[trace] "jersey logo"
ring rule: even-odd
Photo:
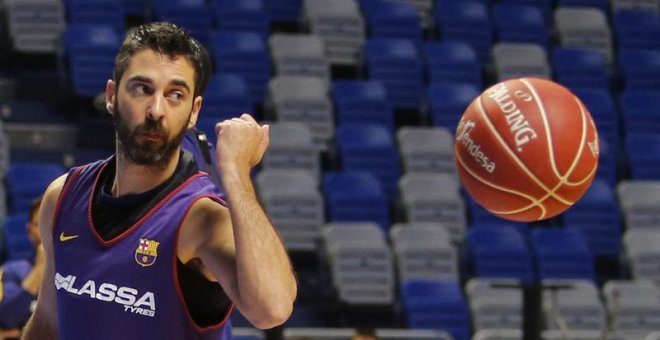
[[[59,235],[59,239],[62,243],[63,242],[69,241],[75,239],[79,237],[79,235],[75,235],[65,236],[64,232],[63,232]]]
[[[160,243],[156,241],[152,240],[144,239],[140,239],[138,246],[135,252],[135,259],[138,264],[144,267],[150,266],[156,261],[157,255],[157,249]]]

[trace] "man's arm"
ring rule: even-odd
[[[58,199],[67,175],[63,175],[51,183],[44,195],[39,215],[39,226],[45,257],[45,265],[41,287],[39,291],[36,308],[24,330],[22,340],[43,340],[58,339],[58,334],[56,296],[54,282],[54,273],[55,269],[53,251],[52,235],[53,221]]]
[[[6,329],[12,329],[22,327],[26,320],[31,314],[30,306],[36,298],[36,294],[22,287],[22,282],[35,271],[34,266],[28,260],[16,260],[5,263],[4,267],[0,269],[0,327]]]
[[[197,244],[195,255],[200,257],[204,265],[221,284],[240,312],[255,326],[263,329],[272,328],[285,322],[292,313],[293,305],[297,292],[297,286],[289,258],[282,242],[259,203],[250,178],[250,171],[261,159],[268,145],[268,127],[260,127],[249,115],[244,115],[240,118],[218,124],[219,136],[217,149],[219,168],[228,203],[228,210],[209,200],[199,201],[191,212],[190,216],[202,216],[206,220],[198,221],[190,230],[195,229],[200,232],[192,234],[183,232],[196,240],[189,241]],[[197,213],[196,209],[202,209],[204,213]]]

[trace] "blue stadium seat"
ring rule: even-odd
[[[331,222],[359,222],[366,221],[378,223],[386,232],[390,224],[390,218],[389,201],[388,197],[384,192],[381,184],[373,174],[367,172],[351,171],[343,172],[325,172],[323,182],[323,191],[327,207],[328,219]]]
[[[382,38],[374,38],[366,41],[364,51],[369,79],[379,81],[385,86],[390,102],[397,108],[420,109],[424,82],[423,71],[423,64],[418,50],[413,41],[406,39]]]
[[[27,212],[34,198],[42,194],[50,183],[58,177],[65,173],[65,169],[60,164],[40,163],[32,163],[12,162],[6,177],[7,182],[8,196],[10,204],[10,213],[20,213]]]
[[[215,132],[215,127],[216,123],[220,122],[220,119],[215,117],[209,117],[206,115],[201,115],[198,119],[195,126],[201,131],[205,133],[209,142],[215,144],[217,140]]]
[[[65,123],[70,121],[70,117],[63,115],[53,107],[40,101],[30,101],[16,100],[2,104],[2,109],[0,113],[3,121],[5,122],[28,123]]]
[[[570,209],[563,213],[564,225],[576,228],[582,233],[589,246],[590,251],[596,256],[618,256],[621,246],[622,218],[618,202],[612,185],[605,180],[596,178],[593,182],[583,197],[573,205]]]
[[[625,150],[628,156],[630,177],[635,180],[660,180],[660,134],[656,133],[652,134],[644,134],[628,133],[625,138]]]
[[[441,1],[435,8],[435,17],[437,34],[445,41],[463,41],[471,44],[482,62],[488,61],[493,41],[493,24],[489,16],[488,6],[480,2],[470,1]]]
[[[618,55],[619,69],[623,77],[625,85],[625,89],[652,90],[660,90],[660,50],[636,49],[620,49]]]
[[[212,117],[218,120],[222,120],[240,116],[243,113],[252,113],[255,109],[251,98],[248,92],[247,84],[241,76],[234,74],[213,74],[210,78],[207,88],[203,96],[202,117]]]
[[[411,3],[403,2],[391,2],[379,0],[359,0],[362,11],[365,17],[370,38],[397,38],[412,40],[416,46],[421,47],[423,35],[420,19],[415,9]]]
[[[620,119],[618,111],[615,105],[614,100],[609,90],[605,89],[583,88],[573,88],[572,91],[583,103],[591,115],[596,125],[600,139],[604,139],[610,147],[615,148],[620,144],[620,136],[621,130],[619,121]]]
[[[537,228],[532,231],[532,245],[536,260],[539,276],[539,280],[552,279],[586,279],[595,282],[595,269],[593,256],[590,250],[587,242],[583,236],[578,230],[571,228]]]
[[[123,35],[126,25],[124,8],[121,0],[65,0],[68,14],[68,22],[71,24],[77,23],[94,24],[103,23],[111,26],[119,35]]]
[[[345,80],[340,79],[333,81],[332,87],[332,93],[335,105],[336,116],[338,125],[355,123],[356,124],[378,124],[382,125],[392,132],[394,128],[394,115],[393,108],[387,97],[387,93],[384,86],[379,81]]]
[[[209,36],[213,26],[213,17],[209,6],[205,0],[152,0],[153,19],[160,21],[168,21],[187,29],[191,35],[205,45],[209,43]]]
[[[422,281],[412,280],[401,283],[401,296],[403,304],[404,313],[410,328],[429,329],[441,329],[449,332],[455,340],[470,340],[470,320],[468,307],[462,292],[461,288],[457,282],[439,281]]]
[[[428,101],[430,105],[431,124],[435,126],[440,126],[448,128],[452,131],[456,128],[461,117],[468,106],[481,92],[480,88],[472,84],[458,83],[451,84],[449,83],[430,83],[428,90]]]
[[[349,171],[366,171],[374,174],[381,183],[387,193],[393,193],[396,189],[398,180],[400,176],[400,164],[398,152],[392,133],[384,127],[380,125],[366,124],[343,124],[336,129],[336,138],[339,156],[344,170]]]
[[[83,97],[93,97],[105,91],[106,83],[112,76],[114,64],[114,58],[119,49],[121,38],[114,30],[112,26],[89,24],[69,24],[63,34],[63,44],[70,71],[73,88],[76,95]]]
[[[660,132],[660,89],[652,91],[638,90],[627,90],[622,93],[620,97],[621,111],[623,116],[624,128],[626,133],[647,133],[651,134]]]
[[[249,95],[255,103],[263,101],[266,91],[267,84],[271,75],[271,62],[265,38],[254,32],[211,32],[210,50],[215,66],[215,73],[232,73],[241,76],[247,83]]]
[[[428,80],[431,83],[442,82],[453,83],[458,82],[472,84],[479,88],[482,87],[482,66],[478,59],[477,55],[473,48],[468,43],[451,41],[443,41],[441,42],[429,42],[425,43],[424,56],[427,68]]]
[[[266,40],[270,32],[270,23],[264,7],[264,1],[260,0],[212,0],[211,5],[215,13],[219,31],[248,31],[257,33]]]
[[[643,10],[619,10],[614,13],[613,18],[613,26],[618,43],[618,47],[624,49],[633,49],[637,48],[646,49],[660,49],[660,15],[655,12]]]
[[[609,77],[606,63],[601,53],[592,49],[569,48],[557,47],[552,50],[551,57],[551,61],[556,81],[570,88],[593,88],[609,90]]]
[[[547,51],[550,41],[549,30],[546,23],[541,9],[535,6],[501,3],[495,6],[493,15],[496,29],[496,34],[498,42],[511,42],[534,43],[544,47]]]
[[[269,19],[273,22],[283,22],[297,24],[301,15],[302,5],[302,0],[280,0],[276,1],[264,1],[264,9]]]
[[[514,225],[522,233],[525,238],[527,238],[529,231],[529,223],[516,222],[504,219],[488,211],[477,203],[470,195],[466,195],[466,199],[470,223],[472,225]]]
[[[546,23],[550,22],[551,17],[553,12],[554,0],[501,0],[501,3],[516,4],[528,6],[532,6],[536,7],[540,9],[543,15],[544,19]]]
[[[523,283],[531,283],[535,280],[531,252],[527,246],[525,238],[518,226],[510,223],[501,225],[485,224],[477,224],[468,229],[465,239],[467,251],[468,262],[474,264],[474,276],[488,278],[501,278],[516,279]]]
[[[26,232],[26,225],[28,221],[28,213],[21,213],[8,216],[3,223],[4,240],[7,250],[7,260],[30,259],[34,253],[33,245]]]

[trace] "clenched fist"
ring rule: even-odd
[[[219,166],[222,172],[229,170],[240,171],[248,171],[254,166],[260,162],[269,144],[269,125],[260,126],[249,114],[243,114],[238,118],[229,119],[216,124],[215,129],[217,137],[216,151]]]

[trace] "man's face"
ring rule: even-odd
[[[159,168],[164,168],[178,149],[187,128],[194,125],[201,105],[201,97],[194,98],[194,68],[184,57],[172,58],[150,50],[144,50],[135,54],[131,59],[118,87],[106,90],[106,100],[112,100],[111,110],[117,133],[119,150],[130,163]]]

